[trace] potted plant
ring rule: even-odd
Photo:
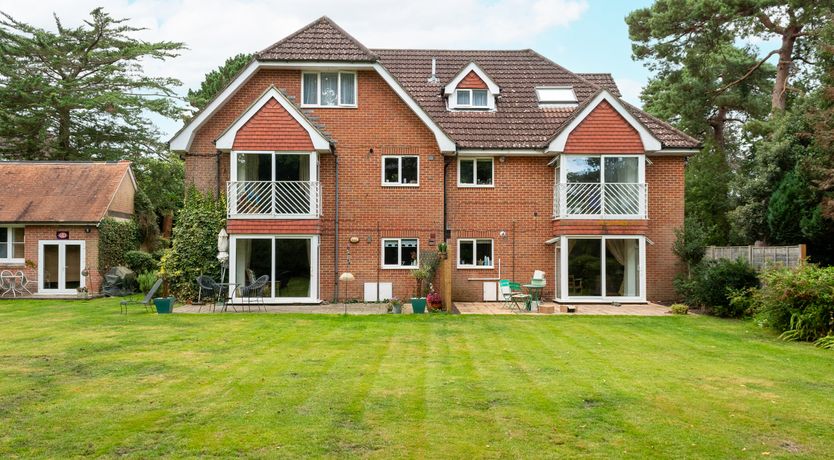
[[[421,252],[420,259],[420,267],[411,271],[411,275],[415,278],[416,284],[415,297],[411,298],[411,302],[413,313],[418,314],[425,313],[427,301],[425,294],[427,292],[431,282],[434,278],[435,273],[440,262],[440,258],[437,252]]]
[[[438,251],[439,255],[442,259],[446,259],[448,256],[447,251],[448,247],[446,241],[438,243]]]
[[[394,314],[401,314],[402,312],[402,301],[396,298],[394,298],[389,300],[389,302],[390,312]]]
[[[433,311],[442,309],[442,300],[440,294],[430,287],[430,291],[427,297],[427,302],[431,310]]]
[[[172,313],[175,299],[171,296],[172,297],[162,297],[154,298],[153,302],[156,308],[158,314],[168,314]]]
[[[77,297],[80,299],[88,299],[89,297],[89,292],[87,287],[79,287],[77,288],[76,289],[77,293]]]

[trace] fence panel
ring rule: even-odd
[[[758,270],[777,264],[788,267],[796,267],[805,259],[806,251],[804,244],[792,246],[709,246],[706,248],[705,259],[710,260],[728,259],[732,260],[741,259],[746,261]]]

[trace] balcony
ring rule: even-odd
[[[562,183],[554,185],[554,219],[647,219],[647,184],[643,183]]]
[[[229,218],[245,219],[250,218],[275,219],[302,219],[319,218],[321,214],[321,202],[320,183],[313,181],[232,181],[227,183],[227,205]]]

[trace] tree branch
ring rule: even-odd
[[[738,84],[748,78],[759,68],[771,57],[779,52],[779,50],[772,50],[762,59],[758,62],[751,68],[740,78],[713,91],[715,93],[721,93]]]

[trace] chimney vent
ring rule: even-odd
[[[433,57],[432,60],[431,76],[429,77],[428,82],[432,84],[436,84],[440,82],[437,76],[436,69],[436,58]]]

